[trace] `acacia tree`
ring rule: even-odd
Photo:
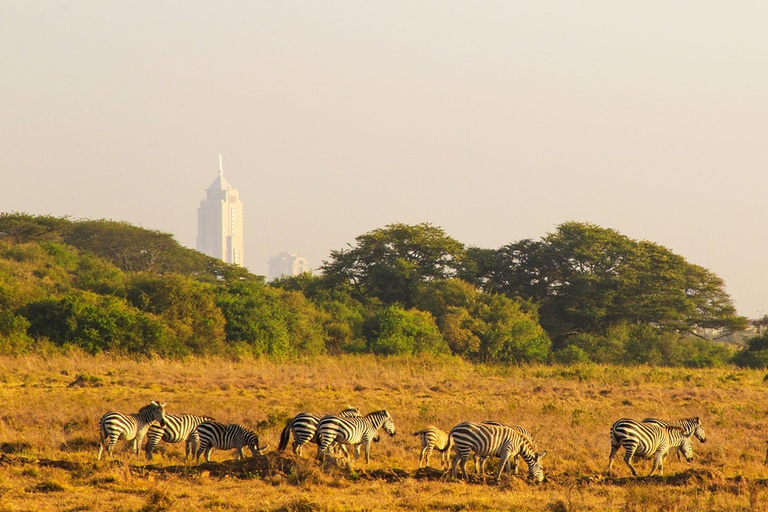
[[[358,236],[356,246],[331,252],[331,260],[323,262],[321,269],[326,280],[335,285],[349,285],[359,297],[376,297],[386,305],[398,303],[407,309],[413,308],[415,292],[422,283],[454,276],[464,255],[464,245],[446,235],[442,229],[426,222],[418,225],[394,224]]]
[[[587,223],[567,222],[539,241],[526,240],[505,246],[495,252],[495,259],[487,252],[480,252],[481,262],[465,266],[465,272],[475,284],[485,289],[539,302],[542,324],[556,341],[577,333],[604,333],[610,327],[622,322],[650,324],[663,330],[698,335],[701,329],[712,329],[726,333],[744,329],[747,319],[737,315],[731,300],[724,289],[724,282],[712,272],[691,263],[658,244],[630,239],[616,231]]]

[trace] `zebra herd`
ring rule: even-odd
[[[122,438],[128,441],[133,441],[132,450],[138,456],[143,438],[147,434],[146,456],[148,460],[152,460],[152,455],[160,440],[172,443],[186,442],[185,459],[194,454],[197,462],[204,453],[206,462],[210,462],[210,453],[213,448],[224,450],[237,449],[237,458],[244,458],[243,448],[248,447],[253,456],[259,455],[268,445],[260,446],[258,435],[253,431],[237,424],[222,424],[208,417],[185,414],[177,415],[166,415],[165,404],[152,401],[149,405],[142,407],[137,414],[124,414],[117,412],[108,412],[99,419],[100,444],[97,459],[100,460],[105,446],[110,459],[118,439]]]
[[[133,441],[132,450],[138,456],[143,436],[147,435],[146,456],[150,460],[160,441],[175,443],[185,442],[185,459],[193,453],[198,463],[202,454],[209,463],[211,449],[236,450],[236,459],[245,457],[243,450],[247,446],[252,456],[261,455],[268,445],[261,445],[255,432],[239,424],[222,424],[209,417],[185,414],[171,415],[165,412],[166,403],[152,402],[133,414],[107,412],[99,420],[100,441],[97,459],[101,459],[104,448],[111,459],[118,438]],[[480,422],[460,422],[448,432],[431,425],[412,434],[421,440],[419,468],[428,467],[431,454],[436,450],[441,453],[441,468],[450,466],[451,473],[455,479],[460,471],[467,480],[466,464],[472,454],[476,472],[485,480],[485,463],[493,456],[500,459],[495,481],[499,481],[505,469],[518,474],[518,456],[528,465],[528,477],[537,483],[545,480],[541,460],[547,452],[539,452],[532,434],[522,426],[505,424],[495,421]],[[284,451],[293,435],[292,452],[301,457],[303,445],[311,442],[317,445],[317,459],[324,460],[327,455],[341,451],[350,461],[359,459],[363,447],[366,463],[370,462],[371,443],[379,441],[382,428],[389,436],[395,436],[396,431],[393,418],[387,410],[379,410],[363,415],[356,408],[348,407],[336,415],[321,416],[303,411],[289,419],[280,434],[279,451]],[[668,452],[675,449],[690,462],[693,457],[691,437],[706,443],[706,434],[699,418],[693,417],[671,422],[648,417],[641,422],[626,418],[615,421],[610,430],[611,447],[607,474],[611,476],[616,452],[623,447],[625,451],[624,460],[633,475],[638,476],[633,463],[634,456],[654,459],[649,477],[657,471],[662,475],[664,459]],[[354,447],[355,459],[350,458],[348,447]],[[456,454],[450,462],[451,449]]]

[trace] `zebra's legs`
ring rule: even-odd
[[[612,476],[612,468],[615,458],[617,452],[619,448],[619,444],[617,443],[615,439],[612,434],[611,439],[611,450],[609,455],[608,476]]]
[[[423,447],[421,451],[420,459],[419,468],[424,467],[429,467],[429,461],[431,454],[433,450],[433,446],[430,444]]]
[[[501,477],[506,465],[510,463],[509,459],[511,455],[510,451],[506,448],[501,454],[498,473],[496,479],[497,483],[500,482]]]
[[[625,463],[627,464],[631,471],[633,475],[633,476],[637,476],[637,473],[632,463],[632,459],[634,455],[634,448],[628,446],[627,448],[626,446],[626,452],[624,458]]]
[[[663,477],[663,461],[664,453],[659,449],[655,454],[652,468],[649,476],[653,475],[657,468],[659,469],[659,474]]]

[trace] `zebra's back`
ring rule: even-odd
[[[457,454],[453,463],[452,471],[455,477],[459,464],[466,479],[466,462],[472,452],[481,457],[497,456],[501,459],[498,473],[496,477],[498,481],[509,458],[520,454],[529,467],[529,477],[540,483],[544,478],[544,473],[539,460],[545,456],[547,452],[537,453],[531,440],[517,431],[505,425],[496,422],[486,423],[463,422],[453,427],[449,434]]]
[[[236,458],[244,458],[243,448],[248,447],[253,456],[259,455],[267,446],[259,446],[259,439],[257,433],[238,424],[224,424],[213,421],[206,421],[197,426],[197,432],[200,439],[200,444],[196,454],[197,461],[204,452],[206,461],[210,461],[210,452],[212,448],[224,450],[237,449],[237,454]]]
[[[164,428],[159,425],[151,425],[147,433],[147,444],[145,449],[147,458],[151,460],[153,452],[161,440],[170,443],[186,442],[185,453],[185,459],[190,453],[194,454],[199,443],[199,437],[196,431],[197,427],[203,422],[212,420],[212,418],[187,414],[181,414],[179,415],[166,415],[166,424]]]

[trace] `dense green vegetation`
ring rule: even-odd
[[[760,332],[741,349],[704,338],[704,331],[715,337],[746,329],[748,320],[737,315],[720,277],[651,242],[633,240],[613,230],[569,221],[539,241],[523,240],[495,250],[464,246],[436,226],[395,224],[363,234],[348,249],[331,252],[319,275],[306,274],[266,283],[263,278],[181,246],[170,235],[113,221],[74,220],[7,212],[0,215],[0,353],[15,353],[77,346],[87,351],[176,357],[194,354],[267,355],[276,357],[365,352],[381,354],[456,354],[473,361],[504,363],[561,361],[664,365],[715,366],[733,361],[750,366],[768,366],[768,342]]]

